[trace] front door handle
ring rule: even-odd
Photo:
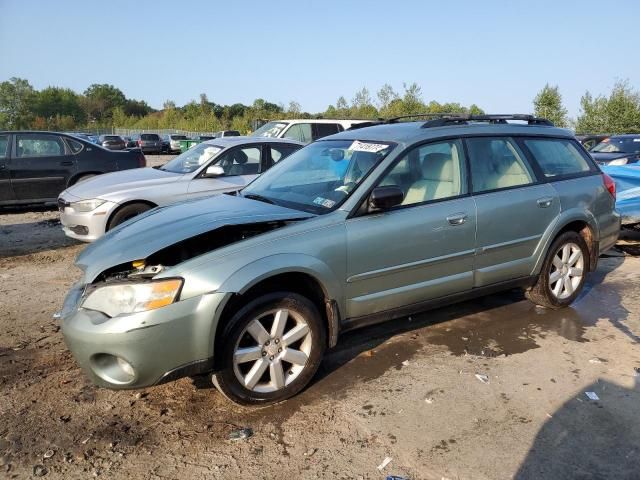
[[[551,197],[544,197],[537,200],[537,203],[540,208],[546,208],[550,206],[553,202],[553,198]]]
[[[467,214],[465,213],[456,213],[446,217],[447,221],[452,225],[456,226],[461,225],[465,223],[467,218]]]
[[[61,164],[59,165],[64,166],[71,166],[73,165],[73,161],[63,161],[59,163]]]

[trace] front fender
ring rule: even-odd
[[[337,276],[328,265],[319,259],[310,255],[302,254],[275,254],[255,261],[239,269],[223,282],[217,290],[221,292],[229,292],[242,294],[261,281],[273,276],[285,273],[305,273],[317,280],[323,288],[329,299],[336,300],[340,306],[342,302],[342,291],[341,284]]]

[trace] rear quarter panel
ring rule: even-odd
[[[560,202],[560,213],[556,221],[550,225],[539,246],[538,253],[538,259],[534,273],[539,273],[547,251],[554,239],[565,226],[574,221],[582,221],[587,223],[593,231],[594,241],[599,243],[600,253],[614,245],[618,238],[620,227],[620,217],[615,211],[615,202],[605,187],[600,173],[596,174],[577,178],[555,181],[550,183],[557,192]]]

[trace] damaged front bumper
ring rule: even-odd
[[[102,313],[77,307],[82,296],[82,287],[76,285],[68,295],[60,317],[66,344],[83,370],[96,385],[114,389],[130,389],[146,387],[189,374],[213,370],[214,338],[220,312],[228,294],[222,293],[205,294],[180,301],[158,309],[110,318]]]

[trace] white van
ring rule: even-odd
[[[362,120],[314,119],[293,119],[289,120],[277,120],[268,122],[250,135],[256,136],[291,139],[305,143],[309,143],[323,137],[338,133],[348,129],[352,126],[359,123],[367,122],[370,120]]]

